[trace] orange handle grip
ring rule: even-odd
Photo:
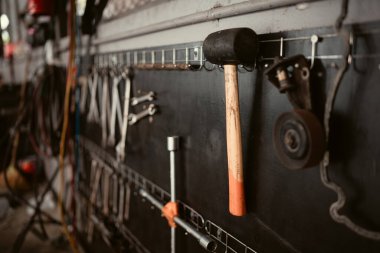
[[[242,216],[246,214],[245,199],[243,179],[243,166],[242,151],[241,128],[240,121],[239,98],[238,90],[237,65],[224,65],[225,83],[226,109],[226,128],[227,150],[228,169],[229,181],[229,210],[232,215],[238,216]]]

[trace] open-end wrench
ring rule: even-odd
[[[118,124],[120,132],[122,131],[122,115],[120,101],[119,95],[119,91],[118,87],[120,83],[123,78],[123,75],[117,76],[116,75],[112,73],[113,77],[112,92],[112,98],[111,113],[109,123],[109,128],[108,145],[113,146],[115,143],[116,119],[118,122]]]
[[[109,205],[110,187],[110,183],[111,171],[109,168],[105,168],[104,170],[103,183],[103,214],[107,216],[109,213]]]
[[[83,113],[85,112],[85,110],[88,92],[89,86],[88,88],[89,80],[91,75],[90,73],[87,77],[83,76],[81,76],[78,80],[81,89],[79,90],[81,91],[80,94],[80,112]]]
[[[118,211],[118,192],[119,194],[118,187],[118,176],[115,174],[113,174],[112,177],[112,184],[113,188],[112,201],[112,210],[115,217],[117,217]]]
[[[124,161],[125,157],[125,149],[127,134],[128,122],[129,108],[130,100],[131,80],[129,70],[123,73],[123,76],[124,74],[126,80],[125,85],[124,104],[123,113],[123,121],[120,142],[117,144],[116,149],[116,156],[118,161]]]
[[[94,176],[92,178],[95,180],[91,183],[92,187],[92,190],[90,196],[89,217],[91,217],[93,213],[93,206],[96,206],[97,202],[97,197],[102,171],[101,169],[95,161],[92,162],[91,172],[94,172]],[[89,242],[93,242],[92,241],[94,226],[93,222],[90,220],[88,224],[87,233],[87,239]]]
[[[126,187],[125,192],[125,199],[124,216],[124,220],[128,221],[129,220],[130,210],[131,191],[131,184],[132,183],[128,182],[125,187]]]
[[[129,125],[133,125],[134,124],[143,118],[147,116],[151,116],[155,114],[157,112],[157,108],[156,105],[152,104],[150,104],[147,109],[144,110],[136,114],[132,114],[132,112],[129,116]]]
[[[131,105],[134,106],[135,106],[141,103],[148,101],[153,101],[155,97],[155,93],[152,91],[150,91],[150,92],[146,94],[139,97],[135,97],[131,98]]]
[[[118,215],[117,219],[120,224],[124,223],[123,222],[124,216],[124,208],[125,192],[125,188],[124,181],[123,179],[119,179],[119,204]]]
[[[102,100],[101,109],[102,107],[101,114],[101,118],[102,138],[102,146],[105,147],[107,143],[107,131],[108,115],[110,115],[110,111],[109,96],[109,91],[108,84],[109,86],[108,77],[108,73],[104,73],[102,82],[103,80],[102,93]]]
[[[92,122],[98,122],[99,120],[99,113],[97,101],[97,97],[98,77],[98,73],[96,70],[93,75],[93,77],[88,79],[90,91],[90,98],[89,112],[87,117],[87,121]]]

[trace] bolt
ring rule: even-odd
[[[333,61],[330,65],[331,68],[335,68],[336,69],[338,67],[336,63],[334,62]]]

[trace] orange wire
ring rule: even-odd
[[[71,248],[73,252],[78,253],[78,248],[75,239],[68,229],[68,227],[65,221],[64,206],[62,198],[65,187],[64,166],[64,157],[65,153],[66,137],[69,121],[70,97],[71,91],[71,87],[75,82],[75,32],[73,32],[73,28],[75,13],[75,0],[70,0],[70,7],[68,25],[68,34],[70,39],[69,54],[66,85],[64,105],[64,117],[60,142],[59,162],[60,180],[60,190],[58,196],[58,201],[60,208],[61,219],[64,233],[68,240],[70,244]]]

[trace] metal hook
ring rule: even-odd
[[[352,56],[352,51],[354,44],[354,36],[351,30],[349,33],[349,48],[350,46],[349,52],[348,59],[347,57],[348,64],[351,64],[353,61],[354,60]]]
[[[205,63],[200,65],[204,67],[203,68],[207,71],[213,71],[216,67],[215,63],[214,65],[213,63],[211,68],[208,68],[206,65],[206,64],[208,61],[205,61]]]
[[[314,65],[316,49],[316,44],[318,43],[319,39],[319,37],[315,34],[310,37],[311,44],[312,42],[311,56],[311,60],[310,69],[312,69]]]

